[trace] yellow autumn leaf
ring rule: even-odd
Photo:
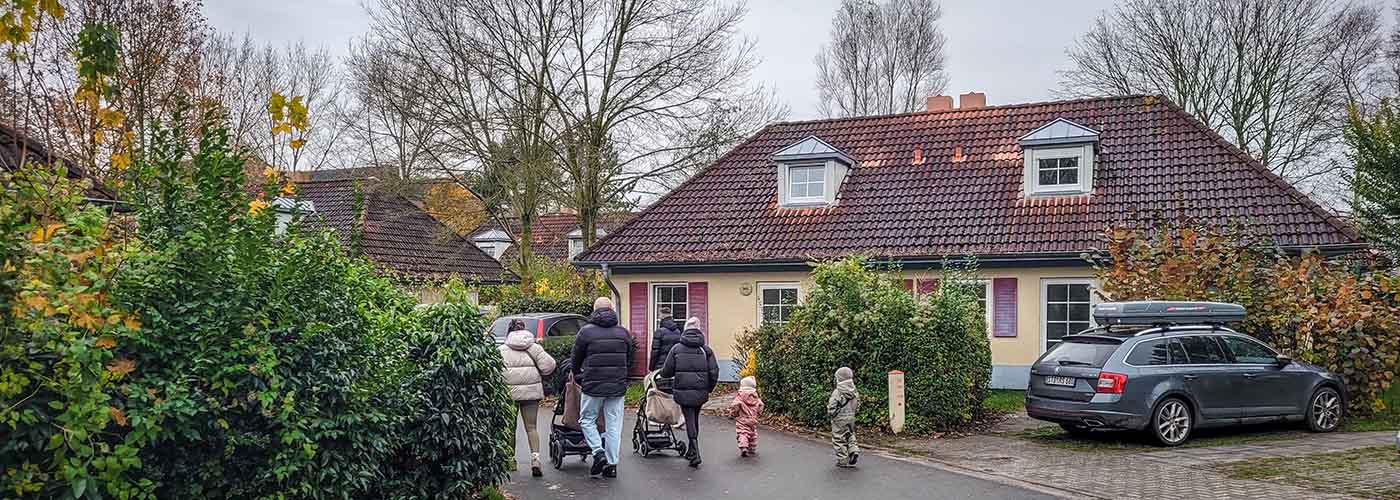
[[[96,340],[94,344],[97,347],[105,349],[110,349],[115,347],[116,343],[115,338],[109,335],[103,335]]]
[[[115,153],[111,155],[110,160],[111,167],[116,171],[122,171],[131,165],[132,162],[129,154],[124,152],[119,153]]]
[[[123,321],[123,325],[127,328],[131,330],[139,330],[142,325],[140,321],[135,316],[127,315]]]
[[[32,309],[38,311],[42,311],[48,308],[48,302],[45,296],[36,294],[22,299],[23,303]]]
[[[57,231],[65,225],[58,223],[37,227],[31,237],[31,241],[35,243],[42,243],[46,242],[55,235]]]
[[[126,427],[128,424],[128,420],[123,410],[115,407],[109,407],[108,410],[110,416],[119,426]]]
[[[295,194],[296,190],[294,184],[290,183],[286,183],[281,186],[280,193],[285,196],[291,196]]]
[[[274,122],[280,122],[284,120],[284,109],[286,105],[286,98],[278,92],[273,92],[269,99],[268,110],[272,117]]]
[[[103,324],[103,318],[84,313],[79,313],[74,315],[70,316],[70,322],[74,325],[86,329],[93,332]]]
[[[106,366],[106,370],[114,374],[118,378],[122,377],[134,371],[134,366],[135,364],[133,360],[124,358],[111,361]]]
[[[300,149],[307,142],[303,139],[298,138],[290,141],[289,146],[293,149]]]
[[[278,172],[274,168],[270,167],[265,167],[263,174],[267,179],[272,180],[278,178]]]
[[[252,215],[257,215],[269,207],[268,203],[264,201],[259,199],[254,199],[249,204],[249,213]]]

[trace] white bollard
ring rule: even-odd
[[[905,420],[905,385],[904,372],[897,370],[889,372],[888,376],[889,404],[889,416],[891,431],[897,434],[901,432],[904,426]]]

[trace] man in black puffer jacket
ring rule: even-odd
[[[593,454],[593,461],[590,476],[616,477],[623,420],[623,403],[635,346],[627,330],[618,325],[618,317],[611,300],[606,297],[600,297],[594,301],[594,308],[588,324],[581,328],[575,339],[571,357],[572,367],[582,391],[579,423]],[[605,428],[601,437],[597,429],[596,422],[600,412],[603,414]]]
[[[659,328],[654,332],[649,363],[649,371],[660,369],[667,355],[674,346],[680,342],[682,332],[672,317],[669,309],[663,309],[659,312],[663,317]]]
[[[719,372],[716,359],[711,349],[705,345],[705,337],[698,327],[699,320],[693,317],[687,320],[680,342],[669,351],[658,376],[673,379],[672,385],[674,400],[681,407],[689,440],[687,454],[690,466],[697,467],[702,463],[698,448],[698,428],[701,408],[705,403],[718,381]]]

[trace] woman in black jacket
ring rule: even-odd
[[[675,345],[667,354],[659,376],[673,379],[672,387],[674,399],[681,408],[684,416],[686,429],[689,441],[687,455],[690,466],[697,467],[702,463],[698,448],[700,410],[717,384],[719,372],[717,362],[711,349],[705,345],[704,335],[698,328],[698,319],[692,317],[687,322],[679,344]]]

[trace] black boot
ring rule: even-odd
[[[698,448],[698,440],[691,438],[688,443],[687,457],[689,461],[689,465],[694,468],[699,466],[702,462]]]

